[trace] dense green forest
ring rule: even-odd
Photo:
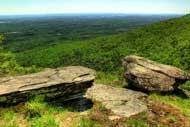
[[[178,15],[117,15],[107,14],[87,15],[66,15],[34,16],[25,16],[8,18],[4,17],[4,18],[0,17],[0,31],[6,38],[6,42],[4,44],[4,49],[8,51],[16,52],[20,52],[33,49],[37,47],[43,47],[48,46],[55,45],[59,43],[70,42],[84,40],[106,35],[112,35],[125,32],[129,30],[141,27],[145,25],[149,24],[170,18],[177,16]]]
[[[47,48],[41,47],[37,48],[28,51],[17,53],[16,57],[19,63],[24,66],[30,66],[35,65],[39,67],[55,67],[71,65],[81,65],[89,67],[98,70],[96,71],[112,72],[117,73],[121,68],[121,59],[125,56],[133,54],[139,55],[150,59],[158,61],[162,63],[173,65],[181,68],[185,70],[189,70],[190,68],[190,31],[190,15],[187,15],[180,18],[176,18],[163,21],[134,30],[124,33],[112,36],[106,36],[88,40],[84,41],[75,41],[67,43],[63,43],[59,42],[59,44],[46,47]]]
[[[1,35],[0,36],[0,77],[4,77],[10,75],[16,75],[25,74],[33,72],[36,72],[40,70],[41,69],[37,69],[35,66],[27,67],[23,67],[18,64],[16,60],[15,55],[10,52],[5,52],[3,49],[3,44],[5,40],[5,37]]]

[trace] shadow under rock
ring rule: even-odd
[[[75,112],[83,112],[88,110],[92,108],[93,106],[93,102],[90,100],[84,97],[83,97],[76,99],[63,102],[59,102],[57,101],[52,103],[48,103],[54,106],[58,106],[61,107],[59,106],[66,108],[70,111]]]
[[[153,94],[153,93],[161,95],[166,96],[174,95],[184,99],[190,98],[186,95],[188,94],[183,93],[185,92],[181,90],[183,89],[177,89],[173,91],[165,92],[152,91],[152,92],[144,90],[138,88],[133,85],[127,84],[129,85],[126,85],[122,88],[130,89],[136,91],[142,92],[147,94],[150,95],[148,94]],[[190,94],[190,90],[186,90],[189,91]]]

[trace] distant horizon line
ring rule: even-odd
[[[72,13],[30,13],[26,14],[28,13],[24,14],[0,14],[0,16],[27,16],[42,15],[82,15],[80,14],[84,15],[97,14],[116,14],[131,15],[185,15],[190,14],[190,13],[129,13],[125,12],[127,13],[123,12],[88,12],[90,13],[84,12],[80,12],[76,13],[78,12],[74,13],[74,12]]]

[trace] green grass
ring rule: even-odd
[[[186,99],[176,95],[165,95],[154,94],[150,95],[150,97],[151,99],[163,101],[174,106],[178,108],[182,111],[185,116],[190,116],[190,99]]]
[[[58,113],[62,114],[61,113],[63,114],[69,112],[70,108],[69,110],[69,107],[64,106],[60,106],[52,104],[50,104],[46,102],[42,99],[44,99],[44,97],[39,95],[40,96],[36,95],[33,98],[25,104],[25,112],[27,117],[30,118],[36,117],[40,117],[47,114],[60,114]]]
[[[26,115],[28,118],[39,117],[41,116],[45,113],[46,109],[47,108],[45,103],[44,102],[32,101],[31,102],[27,102],[26,105],[26,110],[25,108]]]
[[[2,115],[5,117],[1,118],[0,125],[0,126],[5,127],[19,127],[16,122],[17,122],[16,115],[12,110],[8,111]]]
[[[126,125],[132,127],[149,127],[145,120],[146,120],[147,116],[147,113],[142,113],[144,114],[140,114],[138,118],[130,118],[127,120],[125,122]]]
[[[76,122],[72,127],[101,127],[100,124],[99,124],[93,120],[92,120],[88,118],[83,117],[79,119],[80,120]]]
[[[27,122],[30,127],[61,127],[60,121],[54,118],[58,115],[60,119],[61,117],[61,121],[64,121],[69,113],[69,109],[68,109],[64,107],[52,105],[45,102],[43,102],[43,98],[36,96],[31,100],[29,101],[20,109],[9,108],[1,109],[0,116],[0,126],[5,127],[19,127],[17,116],[18,118],[20,114],[24,114],[24,118]],[[151,99],[163,101],[167,103],[177,107],[182,110],[184,114],[188,117],[189,117],[190,109],[189,110],[190,104],[190,99],[185,99],[175,95],[167,95],[151,94],[150,97]],[[80,119],[76,121],[71,121],[73,122],[73,126],[71,127],[102,127],[100,123],[96,121],[95,121],[89,117],[81,117],[80,114],[77,114]],[[141,115],[137,118],[131,118],[126,121],[125,120],[125,125],[127,125],[131,127],[149,127],[147,122],[146,124],[147,113]],[[172,121],[176,121],[176,117],[171,115],[166,118]],[[100,106],[98,110],[104,110],[104,106]],[[111,83],[111,79],[115,79],[113,77],[109,80]]]
[[[59,127],[59,123],[55,120],[54,116],[50,114],[46,114],[46,115],[41,116],[43,117],[38,117],[34,118],[31,120],[30,121],[30,126],[33,127]]]
[[[113,83],[115,81],[120,81],[121,79],[120,75],[119,77],[118,74],[108,73],[101,72],[97,72],[97,73],[96,77],[97,75],[95,82],[97,83],[108,84],[108,85]]]
[[[190,81],[188,81],[181,86],[179,87],[186,90],[190,92]]]
[[[36,96],[30,100],[23,105],[20,106],[16,108],[12,107],[2,108],[0,110],[0,127],[20,127],[19,121],[17,120],[21,119],[27,122],[26,123],[26,124],[31,127],[59,127],[59,121],[54,118],[56,117],[54,116],[59,115],[63,121],[65,118],[69,113],[70,112],[69,109],[63,106],[58,106],[51,104],[49,104],[43,101],[43,97],[41,96]],[[21,117],[22,115],[23,117],[23,118]]]
[[[148,124],[145,122],[140,120],[130,119],[128,120],[127,120],[126,124],[131,127],[148,127]]]
[[[176,122],[177,120],[176,116],[172,115],[169,115],[167,118],[173,122]]]

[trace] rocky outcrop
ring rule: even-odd
[[[65,101],[77,98],[83,95],[87,89],[88,88],[92,86],[92,82],[94,81],[95,77],[95,72],[92,70],[84,67],[78,66],[69,66],[71,67],[67,67],[55,69],[47,69],[41,72],[33,74],[21,76],[0,78],[0,104],[9,103],[15,103],[23,101],[25,101],[31,96],[36,95],[43,94],[47,100],[55,101],[60,99],[63,101]]]
[[[128,83],[132,86],[145,91],[156,91],[160,92],[165,91],[173,91],[179,88],[178,87],[178,86],[184,83],[188,80],[190,79],[190,75],[187,73],[175,67],[167,65],[160,64],[150,60],[146,59],[142,57],[136,56],[128,56],[123,59],[123,65],[125,69],[125,73],[124,75]]]
[[[114,88],[110,86],[106,85],[96,84],[95,85],[88,89],[85,96],[86,96],[86,98],[90,99],[94,102],[100,102],[106,109],[110,110],[116,115],[120,117],[128,117],[139,114],[139,113],[146,112],[147,110],[147,106],[143,99],[145,99],[147,95],[143,93],[130,90],[122,88]]]

